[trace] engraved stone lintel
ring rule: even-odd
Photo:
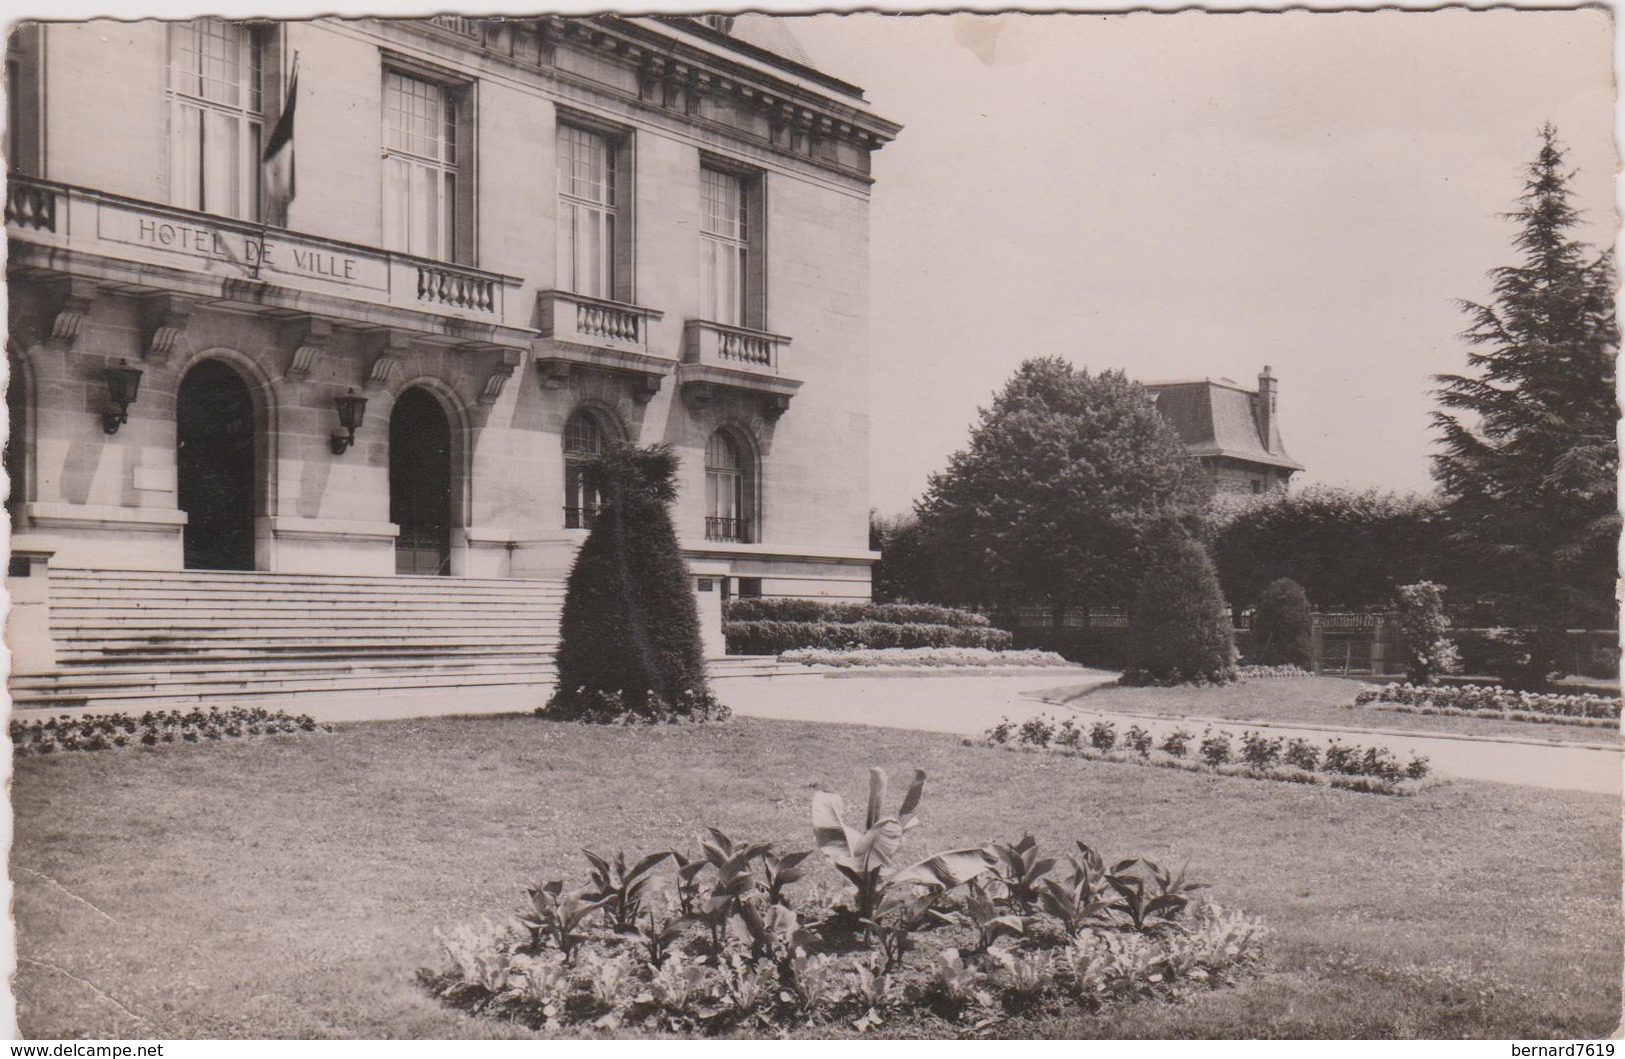
[[[522,359],[522,351],[514,347],[503,347],[500,351],[482,392],[477,399],[481,405],[492,405],[500,398],[508,382],[513,376]]]

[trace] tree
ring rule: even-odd
[[[1148,393],[1118,370],[1092,375],[1055,356],[1026,360],[973,428],[968,448],[952,456],[946,471],[933,475],[917,510],[925,546],[934,554],[944,602],[1004,606],[1039,603],[1055,607],[1121,604],[1131,596],[1146,528],[1171,516],[1194,524],[1206,502],[1207,492],[1173,427],[1156,410]]]
[[[1203,544],[1175,527],[1153,534],[1150,562],[1139,585],[1130,614],[1129,661],[1121,682],[1135,685],[1222,682],[1236,679],[1234,635],[1214,566]]]
[[[576,558],[568,580],[557,653],[558,691],[540,712],[551,719],[613,721],[625,716],[648,720],[723,717],[728,711],[716,703],[708,688],[697,608],[668,507],[676,495],[677,457],[668,445],[641,449],[615,445],[582,469],[587,483],[603,499],[590,533]]]
[[[1437,499],[1420,494],[1312,486],[1226,500],[1214,506],[1214,557],[1227,598],[1236,606],[1259,598],[1269,584],[1280,578],[1292,578],[1322,609],[1387,607],[1399,586],[1425,579],[1449,580],[1457,565],[1448,540],[1448,522]]]
[[[1457,651],[1448,635],[1449,623],[1445,613],[1442,588],[1435,583],[1422,582],[1399,588],[1396,598],[1400,647],[1406,664],[1407,680],[1414,684],[1435,684],[1439,675],[1455,671],[1460,663]]]
[[[1518,628],[1528,654],[1521,684],[1542,687],[1558,664],[1567,628],[1615,622],[1614,592],[1618,522],[1616,488],[1614,361],[1620,340],[1614,315],[1615,270],[1611,252],[1596,253],[1569,235],[1579,221],[1555,130],[1547,125],[1517,209],[1507,216],[1519,226],[1513,242],[1521,260],[1491,272],[1493,297],[1487,304],[1461,302],[1468,317],[1469,374],[1435,376],[1442,410],[1433,414],[1442,449],[1433,466],[1461,544],[1474,561],[1463,586],[1499,604],[1505,622]]]
[[[1270,583],[1259,599],[1254,624],[1255,662],[1266,665],[1294,665],[1304,669],[1313,669],[1313,618],[1309,600],[1303,588],[1296,582],[1287,578],[1280,578]]]
[[[887,518],[871,510],[870,523],[870,548],[882,554],[872,569],[872,596],[875,602],[938,602],[951,593],[943,592],[936,574],[936,559],[926,541],[918,517],[911,513]]]

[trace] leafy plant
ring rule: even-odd
[[[1413,753],[1412,757],[1405,770],[1408,778],[1415,780],[1420,780],[1426,777],[1430,771],[1429,758],[1421,755],[1417,755]]]
[[[1285,764],[1312,772],[1318,770],[1320,763],[1320,751],[1304,738],[1294,738],[1286,742],[1282,757]]]
[[[940,952],[932,966],[930,987],[953,1005],[960,1006],[974,1002],[986,1006],[993,1002],[983,987],[988,977],[976,967],[964,963],[958,949],[948,948]]]
[[[1142,757],[1148,757],[1153,747],[1153,739],[1149,732],[1137,725],[1132,725],[1124,734],[1123,740],[1125,747],[1133,751]]]
[[[1090,743],[1096,749],[1102,751],[1110,751],[1116,748],[1117,736],[1114,725],[1110,722],[1102,721],[1094,724],[1090,730]]]
[[[784,894],[785,887],[804,878],[812,868],[804,862],[814,853],[810,850],[776,855],[765,849],[759,855],[759,861],[762,867],[762,889],[769,904],[789,906]]]
[[[994,872],[1007,891],[1009,898],[1022,912],[1030,914],[1035,911],[1042,886],[1041,880],[1056,864],[1056,858],[1040,856],[1034,837],[1028,831],[1014,844],[995,843],[987,846],[987,852],[995,858]]]
[[[601,1011],[613,1011],[619,1002],[621,995],[631,976],[631,959],[625,955],[609,958],[588,953],[585,961],[590,989],[594,1002]]]
[[[1049,953],[1038,952],[1026,953],[1016,953],[994,950],[990,954],[1005,972],[1007,990],[1021,1000],[1029,1001],[1041,994],[1050,980],[1055,960]]]
[[[750,868],[750,862],[758,856],[771,850],[771,845],[764,843],[736,843],[718,829],[709,828],[709,838],[701,838],[701,848],[706,861],[715,873],[711,890],[697,902],[697,915],[710,929],[713,952],[721,956],[730,924],[737,922],[742,932],[760,945],[763,930],[751,930],[741,914],[747,905],[747,899],[759,891],[759,883]]]
[[[694,999],[701,994],[707,979],[705,967],[697,960],[674,958],[658,966],[650,978],[649,989],[651,999],[666,1010],[677,1013],[686,1013],[690,1008]]]
[[[1045,715],[1037,715],[1023,722],[1019,728],[1019,741],[1023,744],[1041,747],[1045,747],[1050,744],[1055,729],[1053,724]]]
[[[805,1014],[809,1014],[835,997],[839,983],[837,962],[827,954],[808,955],[804,950],[797,950],[789,964],[791,989],[780,998],[793,1003]]]
[[[1270,738],[1260,733],[1246,730],[1241,736],[1242,760],[1249,765],[1258,768],[1267,768],[1273,766],[1279,759],[1283,751],[1283,741],[1280,737]]]
[[[1056,730],[1054,741],[1057,746],[1075,749],[1081,745],[1083,730],[1068,718],[1063,720]]]
[[[591,885],[584,898],[599,902],[607,924],[617,930],[625,931],[634,924],[642,910],[643,900],[654,883],[653,870],[671,855],[670,851],[661,851],[645,856],[628,869],[624,853],[617,853],[612,860],[588,850],[582,851],[592,866],[590,874]]]
[[[856,910],[860,919],[874,922],[888,887],[915,884],[952,890],[987,870],[988,858],[979,848],[941,852],[887,878],[883,874],[899,853],[906,832],[919,824],[916,815],[927,774],[918,769],[896,815],[885,815],[881,807],[888,788],[885,771],[872,767],[863,831],[848,827],[843,820],[846,805],[838,794],[820,791],[813,796],[812,815],[817,846],[856,890]]]
[[[738,1014],[744,1015],[754,1011],[767,994],[776,973],[771,965],[750,961],[736,954],[722,968],[722,979],[724,990],[729,1001]]]
[[[552,880],[526,890],[530,904],[519,912],[519,921],[531,932],[533,948],[543,939],[549,941],[562,953],[567,961],[571,960],[578,945],[588,937],[583,928],[587,917],[602,906],[604,900],[588,900],[578,893],[564,893],[562,880]]]
[[[986,736],[989,741],[996,744],[1006,744],[1016,729],[1016,725],[1006,716],[989,729]]]
[[[1110,907],[1126,916],[1134,930],[1142,932],[1148,929],[1152,917],[1169,918],[1187,906],[1189,891],[1202,888],[1205,884],[1185,880],[1183,868],[1177,876],[1167,872],[1154,862],[1144,858],[1134,858],[1117,863],[1104,879],[1118,896]],[[1131,870],[1137,862],[1143,869],[1138,872]]]
[[[1159,749],[1173,757],[1182,759],[1186,756],[1190,740],[1194,738],[1194,734],[1187,730],[1180,728],[1166,735]]]
[[[1232,758],[1232,750],[1230,736],[1225,732],[1208,730],[1201,741],[1200,748],[1202,759],[1206,764],[1216,767],[1230,762]]]
[[[1073,869],[1068,879],[1046,878],[1040,896],[1043,909],[1061,921],[1069,934],[1075,937],[1083,930],[1088,921],[1111,909],[1111,902],[1104,899],[1104,867],[1099,854],[1080,840],[1076,843],[1080,853],[1067,855]]]
[[[689,918],[679,915],[664,915],[657,918],[655,911],[647,911],[643,924],[635,922],[618,931],[642,947],[646,961],[654,968],[659,968],[663,965],[673,946],[681,939],[685,925],[689,922]]]
[[[980,953],[989,951],[996,942],[1005,937],[1019,938],[1025,934],[1027,925],[1026,918],[1002,913],[979,883],[973,881],[968,886],[965,902],[964,917],[976,932],[978,944],[973,951]]]

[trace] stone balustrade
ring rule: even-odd
[[[77,187],[13,176],[6,187],[5,224],[15,252],[26,253],[34,246],[123,262],[151,284],[155,268],[173,270],[163,285],[199,294],[224,293],[228,297],[252,287],[268,292],[254,299],[268,305],[313,295],[333,303],[356,302],[492,325],[527,329],[528,319],[507,319],[510,291],[522,281],[454,263],[441,262]]]

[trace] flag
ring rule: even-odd
[[[286,227],[288,207],[295,196],[294,122],[298,83],[298,57],[296,53],[285,97],[283,110],[265,146],[262,158],[265,224]]]

